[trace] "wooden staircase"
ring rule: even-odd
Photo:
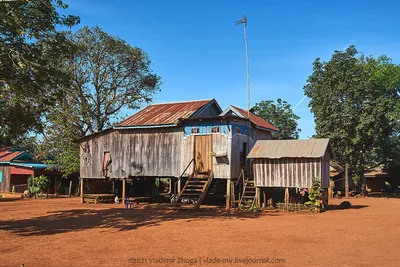
[[[250,210],[256,203],[255,204],[256,198],[256,191],[255,184],[253,179],[247,178],[245,181],[242,195],[239,202],[239,209],[246,210]]]
[[[187,203],[189,202],[195,206],[195,208],[199,208],[207,194],[209,188],[214,177],[213,172],[209,172],[205,173],[194,173],[190,175],[187,181],[178,197],[178,201],[183,203]]]

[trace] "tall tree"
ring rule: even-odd
[[[254,106],[252,110],[257,115],[263,118],[279,129],[279,133],[273,133],[273,139],[298,139],[300,130],[298,126],[297,120],[301,118],[292,112],[291,105],[279,98],[278,98],[275,104],[274,100],[262,101]]]
[[[98,131],[102,130],[112,124],[114,119],[119,115],[120,110],[124,107],[135,109],[140,107],[141,104],[152,100],[152,95],[159,90],[160,81],[160,77],[153,73],[150,67],[151,62],[146,53],[139,48],[131,46],[121,39],[110,35],[103,31],[98,27],[90,28],[84,27],[72,36],[72,40],[80,49],[67,64],[73,78],[72,86],[66,89],[66,97],[62,99],[75,109],[79,115],[79,124],[75,126],[81,130],[81,135],[89,134]]]
[[[393,111],[398,99],[398,92],[400,84],[399,67],[391,63],[390,59],[383,57],[376,59],[372,57],[365,57],[359,54],[354,46],[351,46],[344,51],[335,51],[329,62],[322,62],[318,57],[314,63],[313,73],[309,77],[304,88],[305,94],[311,99],[309,106],[314,114],[317,136],[331,139],[338,160],[344,163],[349,163],[354,175],[359,177],[362,185],[363,192],[365,192],[365,185],[364,172],[367,167],[377,163],[379,151],[382,147],[382,142],[392,135],[396,124],[396,116]]]
[[[71,43],[66,39],[66,32],[57,31],[57,27],[62,26],[71,27],[79,23],[79,17],[59,15],[58,10],[68,8],[61,0],[21,0],[19,1],[0,1],[0,145],[9,145],[29,131],[39,131],[42,127],[42,116],[49,106],[53,104],[55,97],[60,91],[61,85],[67,83],[67,77],[58,64],[60,58],[66,57],[72,49]]]
[[[64,88],[64,93],[57,103],[50,110],[47,119],[47,125],[44,136],[44,144],[53,154],[63,170],[68,173],[79,169],[79,162],[78,145],[73,140],[104,129],[113,124],[120,116],[121,109],[125,107],[134,109],[139,108],[141,104],[151,101],[153,94],[159,90],[160,82],[160,77],[153,73],[150,67],[151,62],[144,51],[136,47],[132,47],[120,38],[109,35],[98,27],[90,28],[84,27],[69,37],[78,48],[75,54],[66,62],[66,67],[72,78],[70,86]]]

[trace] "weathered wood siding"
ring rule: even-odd
[[[329,188],[330,186],[330,155],[328,151],[326,151],[324,156],[322,159],[322,163],[321,169],[322,167],[321,174],[321,187],[324,188]]]
[[[120,178],[132,176],[144,176],[175,177],[180,175],[181,169],[181,148],[183,137],[183,129],[181,127],[167,128],[140,129],[124,130],[115,130],[92,138],[81,143],[81,158],[80,169],[81,177],[86,178],[102,178],[102,167],[104,152],[109,151],[111,155],[111,173],[110,178]]]
[[[2,182],[0,182],[0,192],[10,192],[11,188],[10,187],[10,167],[8,166],[0,166],[0,171],[2,171]]]
[[[243,151],[243,143],[247,143],[247,154],[251,149],[252,147],[255,142],[253,142],[252,138],[243,134],[235,134],[232,136],[231,143],[231,148],[232,146],[231,155],[231,159],[230,163],[231,167],[231,178],[238,178],[242,169],[240,156],[242,151]]]
[[[240,176],[241,168],[240,155],[243,149],[243,143],[247,143],[247,155],[253,147],[257,140],[271,140],[271,132],[262,131],[251,127],[253,126],[248,126],[250,130],[254,133],[252,134],[253,138],[244,134],[236,134],[234,131],[231,141],[231,178],[236,178]],[[249,165],[250,161],[247,161]]]
[[[254,129],[254,145],[257,140],[270,140],[272,139],[272,135],[271,132],[264,131],[256,129]]]
[[[322,179],[321,184],[322,188],[329,188],[329,160],[327,161],[321,158],[317,159],[313,158],[282,158],[280,159],[254,159],[254,172],[255,182],[257,187],[281,187],[304,188],[310,188],[314,177],[318,177]]]
[[[219,158],[213,157],[213,168],[214,178],[226,179],[230,178],[230,160],[231,150],[230,141],[229,137],[223,134],[212,134],[212,142],[213,152],[227,152],[227,157]],[[183,171],[194,156],[194,151],[195,147],[194,145],[195,135],[190,135],[183,140],[181,149],[182,153],[181,171]],[[193,171],[193,163],[184,174],[184,176],[189,176]]]

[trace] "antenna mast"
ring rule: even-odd
[[[243,13],[243,17],[242,19],[235,22],[235,25],[238,25],[243,24],[244,30],[244,38],[246,57],[246,70],[247,78],[248,96],[248,117],[250,120],[250,75],[249,71],[248,52],[247,37],[246,33],[247,19]]]

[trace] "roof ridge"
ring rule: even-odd
[[[208,101],[208,102],[213,100],[215,99],[202,99],[200,100],[195,100],[179,101],[169,102],[157,103],[151,104],[148,106],[158,105],[175,104],[187,103],[200,102]]]

